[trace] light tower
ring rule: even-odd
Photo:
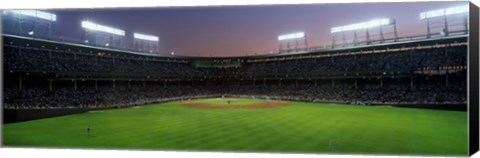
[[[84,32],[83,39],[84,44],[99,46],[110,47],[122,48],[123,44],[123,38],[125,35],[125,31],[119,29],[101,25],[88,21],[82,21],[80,25],[84,28]]]
[[[158,36],[148,35],[138,33],[134,33],[134,38],[133,42],[134,42],[133,46],[135,50],[142,52],[147,52],[151,53],[158,52],[159,38]]]
[[[51,38],[51,29],[52,23],[56,21],[57,19],[55,14],[37,10],[6,10],[4,12],[5,22],[8,27],[4,28],[12,33],[22,36],[40,37],[47,38]],[[10,23],[7,21],[9,20],[13,21]],[[11,26],[7,25],[10,24]]]
[[[347,25],[335,27],[331,28],[332,40],[332,48],[339,46],[347,47],[351,45],[355,46],[364,44],[368,45],[374,43],[381,43],[389,41],[397,41],[398,37],[396,27],[396,23],[395,19],[387,19],[378,19],[365,22],[358,23]]]
[[[429,11],[420,13],[420,19],[426,21],[427,27],[426,25],[427,31],[427,38],[437,35],[448,36],[452,33],[468,34],[468,19],[469,5],[463,5],[465,6],[460,6],[448,8]]]
[[[278,36],[279,46],[279,53],[284,53],[294,51],[304,51],[308,50],[308,46],[306,36],[304,32],[295,32],[297,33],[286,34]]]

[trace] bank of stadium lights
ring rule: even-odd
[[[158,44],[159,38],[158,36],[148,35],[139,33],[135,33],[133,34],[134,40],[134,49],[138,50],[139,51],[152,53],[157,51],[158,49]]]
[[[121,36],[125,36],[125,31],[118,29],[102,25],[96,24],[92,22],[86,21],[82,21],[81,24],[82,27],[86,29],[97,31],[99,31],[103,32],[117,35]]]
[[[422,20],[437,17],[441,17],[456,14],[468,13],[469,11],[469,5],[463,5],[465,6],[460,6],[448,8],[435,10],[424,12],[420,13],[420,19]]]
[[[125,35],[125,31],[120,29],[115,28],[94,23],[90,21],[86,20],[81,22],[81,26],[85,29],[84,39],[83,39],[85,44],[89,44],[102,46],[111,47],[120,47],[124,46],[123,42],[123,38]]]
[[[280,53],[293,51],[306,50],[308,49],[308,47],[306,39],[306,34],[303,32],[296,32],[294,33],[286,34],[278,36],[279,46],[279,51]],[[293,44],[293,49],[292,47]]]
[[[9,12],[26,16],[28,16],[41,19],[52,21],[56,21],[56,15],[51,13],[35,10],[8,10],[3,12],[7,13]]]
[[[152,41],[158,42],[159,41],[159,37],[155,36],[142,34],[138,33],[134,33],[134,38],[143,40]]]
[[[383,36],[387,35],[383,29],[385,27],[389,26],[393,26],[393,33],[389,33],[394,35],[393,40],[394,41],[396,41],[398,37],[396,30],[396,24],[395,19],[384,18],[380,19],[377,19],[364,22],[357,23],[341,26],[333,27],[331,28],[332,40],[332,48],[335,48],[337,39],[335,39],[335,35],[339,34],[342,38],[344,47],[348,45],[347,38],[346,40],[347,35],[345,34],[353,34],[353,45],[357,45],[361,42],[358,38],[357,31],[361,31],[358,33],[365,34],[365,35],[366,41],[365,39],[366,44],[371,44],[372,40],[371,38],[371,34],[376,32],[371,32],[368,30],[375,29],[379,29],[378,34],[381,38],[377,41],[383,42],[386,41],[385,37]]]
[[[348,31],[358,30],[367,29],[380,26],[392,24],[394,22],[390,19],[376,19],[378,20],[373,20],[366,22],[359,23],[342,26],[337,27],[333,27],[331,30],[331,33],[343,32]]]
[[[278,36],[278,40],[280,41],[289,40],[303,38],[305,37],[305,33],[303,32],[296,32],[298,33],[294,33],[282,35]]]
[[[447,17],[455,15],[463,15],[463,30],[457,30],[457,32],[462,32],[466,34],[468,33],[468,21],[467,17],[469,10],[469,5],[462,5],[464,6],[459,6],[435,10],[423,12],[419,14],[421,20],[423,20],[427,21],[427,38],[429,38],[432,36],[431,29],[437,28],[434,26],[430,26],[434,24],[435,24],[434,20],[443,20],[443,30],[440,31],[440,35],[444,36],[448,36],[450,32],[449,29],[449,25],[455,25],[453,24],[448,24],[454,22],[454,20],[448,20]]]
[[[10,16],[5,16],[6,19],[10,18],[13,19],[15,26],[10,26],[10,28],[6,25],[4,25],[4,29],[8,30],[9,29],[14,32],[21,35],[26,34],[30,36],[36,35],[37,36],[46,36],[48,39],[51,34],[51,28],[52,22],[56,22],[57,16],[54,14],[47,12],[36,10],[5,10],[3,13]]]

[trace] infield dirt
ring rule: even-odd
[[[238,105],[218,104],[203,103],[193,102],[182,102],[179,104],[186,106],[194,107],[199,108],[215,108],[230,109],[249,108],[272,108],[277,107],[288,106],[289,104],[289,102],[283,101],[264,101],[260,103],[249,104],[245,105]]]

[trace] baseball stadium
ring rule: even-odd
[[[86,21],[81,23],[86,32],[84,38],[78,42],[66,40],[63,36],[58,38],[49,38],[40,34],[51,34],[53,26],[61,16],[38,10],[20,11],[4,11],[3,48],[3,145],[10,147],[70,148],[148,150],[308,153],[431,155],[468,155],[467,93],[467,78],[468,16],[457,7],[451,14],[448,7],[442,15],[429,12],[418,13],[428,32],[414,36],[403,36],[395,29],[403,21],[387,18],[331,28],[330,32],[331,46],[307,45],[306,32],[299,32],[277,36],[278,50],[270,53],[222,57],[214,56],[195,56],[155,53],[158,49],[158,37],[135,34],[132,49],[122,47],[119,34],[130,33]]]

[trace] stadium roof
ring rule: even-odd
[[[221,57],[206,57],[184,56],[177,56],[179,55],[172,56],[144,53],[134,51],[100,47],[74,43],[41,39],[12,35],[4,34],[3,36],[10,41],[21,43],[25,43],[26,41],[32,41],[28,43],[33,46],[36,45],[40,46],[40,45],[52,48],[69,49],[74,49],[72,47],[78,47],[75,49],[88,49],[96,51],[103,51],[120,53],[124,53],[127,55],[135,55],[149,57],[154,57],[170,59],[176,60],[195,59],[229,59],[233,58],[246,59],[272,58],[277,57],[299,56],[306,55],[311,55],[316,54],[337,52],[354,51],[378,49],[395,48],[423,45],[432,44],[439,44],[455,42],[463,42],[467,41],[468,35],[465,34],[461,35],[455,35],[443,37],[424,38],[424,36],[411,37],[399,39],[399,41],[395,42],[382,43],[369,45],[365,45],[342,48],[328,48],[305,51],[295,52],[280,54],[269,54],[250,56],[243,56]]]

